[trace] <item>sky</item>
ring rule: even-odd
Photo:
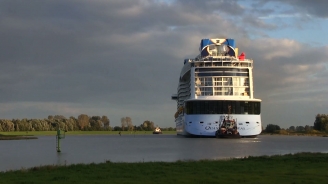
[[[328,10],[328,1],[324,0],[309,1],[305,0],[183,0],[52,0],[45,1],[33,0],[2,0],[0,4],[0,119],[42,119],[52,115],[75,116],[85,114],[92,116],[106,115],[110,120],[111,126],[119,126],[121,117],[131,117],[133,124],[137,126],[148,120],[161,127],[175,127],[174,116],[176,109],[176,102],[171,99],[171,95],[177,93],[179,75],[185,58],[195,58],[199,53],[199,43],[202,38],[233,38],[240,52],[245,52],[247,58],[254,59],[254,97],[262,100],[262,125],[274,124],[283,127],[313,125],[316,114],[328,114],[328,101],[327,97],[328,87]]]

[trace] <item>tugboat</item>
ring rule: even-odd
[[[215,132],[215,136],[218,138],[241,138],[241,137],[238,131],[237,126],[237,122],[233,119],[229,119],[231,118],[230,116],[231,106],[228,106],[228,115],[226,120],[224,117],[223,123],[219,125],[219,129]]]
[[[154,131],[153,130],[153,134],[162,134],[162,133],[159,127],[156,127]]]

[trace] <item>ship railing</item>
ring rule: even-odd
[[[219,61],[234,61],[247,62],[251,61],[252,62],[254,61],[251,59],[239,59],[235,57],[229,56],[218,56],[214,57],[210,56],[208,57],[199,58],[189,59],[185,59],[186,61],[191,62],[204,62],[208,61],[206,62]]]
[[[230,57],[225,56],[221,57],[211,57],[203,58],[189,59],[188,62],[189,62],[193,65],[191,66],[202,67],[211,67],[215,66],[219,67],[220,66],[239,67],[252,67],[253,65],[253,61],[252,59],[248,59],[240,60],[233,57]]]

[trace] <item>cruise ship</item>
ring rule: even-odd
[[[260,134],[262,130],[261,119],[261,99],[254,98],[253,91],[254,86],[253,79],[253,59],[246,59],[246,55],[243,51],[239,56],[234,39],[218,38],[213,39],[202,39],[200,43],[199,55],[192,59],[185,59],[179,78],[177,93],[172,95],[171,99],[177,101],[177,110],[174,116],[176,125],[177,135],[203,137],[215,137],[216,132],[227,119],[236,122],[238,131],[241,137],[255,137]]]

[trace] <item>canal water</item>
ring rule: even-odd
[[[223,159],[265,155],[279,155],[291,153],[306,152],[319,152],[328,153],[328,137],[294,136],[283,136],[261,135],[256,138],[228,139],[206,138],[186,138],[174,135],[163,135],[99,135],[67,136],[61,142],[61,153],[56,153],[56,140],[55,136],[41,136],[37,139],[25,140],[12,140],[0,141],[0,171],[24,169],[36,166],[49,165],[67,165],[81,163],[98,163],[107,161],[116,162],[147,162],[154,161],[173,162],[179,160]]]

